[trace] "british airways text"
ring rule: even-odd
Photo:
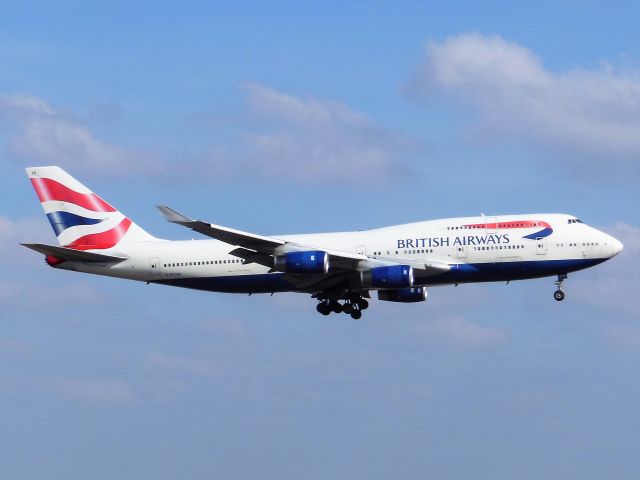
[[[510,244],[509,234],[492,234],[481,236],[476,235],[449,237],[429,237],[410,239],[397,239],[397,249],[410,248],[424,248],[456,246],[477,245]]]

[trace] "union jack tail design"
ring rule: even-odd
[[[78,250],[100,250],[109,249],[121,243],[157,240],[62,169],[56,166],[30,167],[26,169],[28,175],[61,246]]]

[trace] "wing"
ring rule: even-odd
[[[287,242],[269,237],[262,236],[229,228],[204,222],[199,220],[193,220],[166,206],[157,206],[168,222],[179,224],[205,235],[228,244],[240,246],[251,250],[269,255],[273,255],[279,247],[284,246]]]
[[[157,207],[169,222],[178,224],[220,241],[237,247],[229,253],[243,259],[245,263],[257,263],[270,268],[274,265],[274,256],[296,251],[320,250],[326,252],[329,256],[332,272],[327,275],[291,276],[293,280],[300,277],[295,283],[309,288],[315,283],[336,283],[344,282],[349,273],[369,270],[376,267],[402,264],[411,266],[421,276],[437,275],[449,271],[451,267],[445,262],[436,259],[426,262],[411,260],[384,258],[373,258],[366,255],[343,251],[333,250],[311,245],[305,245],[272,237],[259,235],[191,219],[166,206]]]

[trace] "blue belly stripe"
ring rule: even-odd
[[[422,286],[445,284],[504,281],[529,279],[568,273],[588,268],[608,260],[607,258],[590,259],[548,260],[463,264],[453,264],[450,271],[439,275],[420,277],[418,271],[414,271],[415,277],[414,284]],[[263,293],[297,291],[306,291],[297,289],[294,285],[285,279],[282,273],[262,274],[164,279],[152,281],[156,283],[208,291],[232,293]]]
[[[609,259],[607,258],[600,258],[596,259],[539,260],[535,261],[499,262],[452,265],[451,271],[438,275],[420,278],[417,273],[415,283],[422,285],[431,285],[447,283],[465,283],[519,280],[545,277],[582,270],[597,265]]]
[[[154,281],[156,283],[164,284],[200,290],[228,293],[263,293],[296,291],[294,285],[284,279],[282,273],[270,273],[268,274],[236,275],[224,276],[184,278],[166,279]]]

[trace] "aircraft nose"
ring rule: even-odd
[[[613,237],[610,237],[610,241],[609,242],[612,247],[612,256],[614,256],[618,254],[624,249],[623,243]]]

